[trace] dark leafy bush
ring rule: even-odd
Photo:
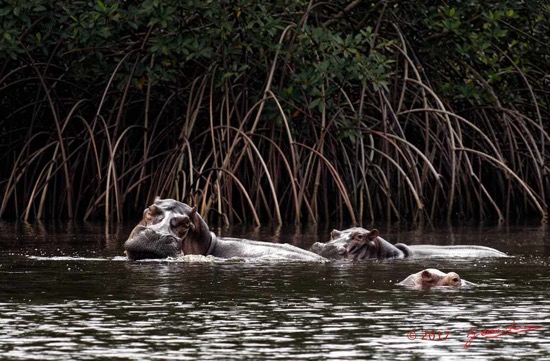
[[[205,216],[211,209],[228,221],[342,221],[360,222],[378,219],[402,219],[418,222],[446,219],[509,219],[536,214],[546,220],[548,198],[548,135],[550,68],[549,4],[541,1],[471,1],[455,3],[399,1],[277,1],[271,2],[247,1],[10,1],[0,2],[0,101],[1,215],[25,218],[62,217],[119,219],[136,214],[157,195],[176,198],[199,206]]]

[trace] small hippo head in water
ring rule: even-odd
[[[453,272],[445,273],[437,269],[426,269],[424,270],[409,276],[398,284],[404,286],[416,289],[429,289],[433,287],[444,287],[459,288],[466,285],[470,285],[471,283],[461,279],[457,273]]]
[[[195,207],[191,207],[186,204],[170,199],[161,199],[157,197],[152,205],[144,210],[142,219],[133,230],[124,245],[126,255],[131,260],[174,257],[183,254],[206,254],[210,243],[210,233],[206,224],[197,212]]]
[[[368,230],[357,227],[354,231],[343,237],[344,232],[336,230],[331,231],[331,238],[342,240],[347,238],[346,250],[345,254],[347,259],[356,259],[379,258],[380,249],[379,245],[380,239],[378,229]]]

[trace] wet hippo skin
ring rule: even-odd
[[[403,244],[398,244],[394,245],[379,236],[379,231],[375,229],[370,231],[360,227],[354,227],[343,231],[335,230],[331,231],[331,241],[324,243],[317,242],[312,245],[310,249],[313,252],[330,259],[348,259],[353,260],[376,259],[403,258],[410,256],[409,248]]]
[[[247,258],[255,258],[260,257],[315,261],[326,260],[322,256],[288,244],[280,244],[231,238],[219,238],[209,230],[208,226],[194,208],[172,199],[161,199],[157,197],[152,205],[144,210],[143,218],[133,230],[124,245],[126,255],[131,260],[174,257],[182,255],[210,255],[222,258],[240,257]]]
[[[330,259],[347,259],[354,260],[417,257],[508,257],[506,254],[490,247],[470,245],[444,246],[430,245],[406,245],[402,243],[392,244],[380,237],[378,230],[374,229],[370,231],[360,227],[354,227],[343,231],[333,230],[331,234],[331,240],[326,243],[315,242],[309,250]]]
[[[354,260],[441,256],[450,257],[507,257],[504,253],[488,247],[478,246],[443,246],[392,244],[380,237],[378,230],[374,229],[370,231],[360,227],[355,227],[341,231],[335,230],[331,232],[331,241],[324,243],[315,243],[309,251],[287,244],[279,244],[231,238],[219,238],[209,230],[208,226],[194,208],[172,199],[163,199],[157,198],[153,204],[144,210],[143,218],[133,230],[124,245],[126,256],[132,260],[151,258],[164,258],[190,254],[197,255],[210,255],[223,258],[239,257],[246,258],[264,257],[301,260],[349,259]]]
[[[474,284],[460,278],[458,274],[454,272],[445,273],[437,269],[426,269],[424,270],[409,276],[397,284],[398,285],[416,289],[429,289],[433,287],[443,287],[460,288],[466,286],[470,286]]]

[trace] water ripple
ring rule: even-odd
[[[45,253],[37,256],[24,251],[0,255],[0,351],[3,359],[24,360],[86,360],[109,359],[150,360],[229,360],[252,359],[281,360],[417,359],[430,360],[498,359],[519,355],[524,359],[548,359],[550,355],[550,301],[546,292],[550,287],[550,267],[547,259],[527,257],[502,260],[415,260],[363,263],[245,262],[241,260],[222,260],[202,256],[160,261],[128,262],[124,257],[107,254],[62,255]],[[403,278],[428,266],[460,273],[462,277],[479,285],[469,289],[416,291],[394,286]],[[489,339],[478,337],[465,349],[469,332],[505,328],[511,326],[537,325],[543,329]]]

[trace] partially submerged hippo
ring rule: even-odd
[[[355,227],[343,231],[335,230],[331,231],[331,241],[325,243],[317,242],[312,245],[310,249],[313,252],[330,259],[348,259],[352,260],[402,258],[408,256],[408,248],[403,244],[399,244],[393,245],[379,236],[379,231],[375,229],[369,231],[359,227]]]
[[[443,287],[460,288],[466,286],[470,286],[474,284],[465,280],[462,280],[458,274],[454,272],[445,273],[437,269],[426,269],[424,270],[409,276],[397,284],[403,286],[416,289],[429,289],[433,287]]]
[[[126,255],[131,260],[174,257],[181,255],[210,255],[222,258],[240,257],[249,258],[265,257],[312,261],[327,260],[316,254],[288,244],[279,244],[231,238],[219,238],[210,230],[205,222],[197,212],[196,207],[192,208],[186,204],[170,199],[161,199],[157,197],[154,204],[144,210],[143,218],[133,230],[124,245]]]
[[[402,243],[392,244],[380,237],[378,230],[374,229],[370,231],[360,227],[354,227],[343,231],[333,230],[331,234],[331,240],[326,243],[315,242],[310,249],[313,252],[330,259],[349,259],[353,260],[376,259],[402,258],[411,257],[430,257],[434,256],[443,257],[508,257],[506,254],[490,247],[470,245],[444,246],[430,245],[406,245]]]

